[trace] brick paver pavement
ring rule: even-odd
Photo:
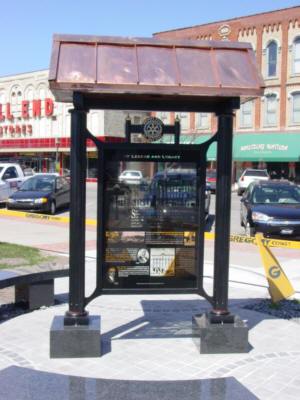
[[[292,399],[299,399],[300,379],[300,324],[298,320],[283,320],[243,308],[243,306],[267,295],[267,289],[263,287],[232,283],[230,287],[230,310],[248,321],[250,329],[249,335],[250,349],[247,354],[229,354],[207,355],[199,354],[191,336],[191,319],[193,315],[201,313],[209,309],[208,302],[194,295],[110,296],[98,297],[87,307],[91,315],[101,315],[102,354],[101,358],[71,359],[49,359],[49,332],[53,317],[57,315],[63,315],[67,308],[67,304],[38,310],[1,323],[0,366],[0,376],[17,376],[21,368],[37,373],[41,371],[48,373],[43,375],[31,375],[37,379],[45,379],[48,383],[54,375],[126,381],[150,382],[154,381],[165,382],[174,381],[228,382],[228,389],[237,383],[249,393],[243,398],[275,399],[287,400]],[[0,390],[0,394],[7,396],[10,389],[14,395],[11,399],[27,399],[22,391],[16,398],[17,382],[13,382],[9,385],[6,377],[4,386]],[[95,282],[95,261],[87,261],[87,290],[91,292]],[[66,299],[67,287],[67,278],[57,280],[56,291],[61,299]],[[200,399],[228,399],[225,389],[223,397],[211,396],[211,392]],[[107,397],[94,397],[91,393],[77,399],[94,399]],[[206,279],[207,290],[211,290],[211,279]],[[241,396],[239,389],[235,388],[236,396]],[[231,395],[230,399],[234,400],[242,398]],[[243,280],[243,270],[238,279]],[[54,397],[45,397],[40,393],[41,399]],[[186,396],[186,399],[198,398]]]

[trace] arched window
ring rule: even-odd
[[[277,72],[277,49],[278,47],[276,42],[274,41],[272,41],[268,44],[267,49],[267,76],[270,77],[276,76]]]
[[[33,85],[28,85],[25,90],[25,100],[32,101],[34,98],[34,89]]]
[[[267,94],[265,98],[265,125],[268,126],[276,126],[277,124],[277,106],[278,108],[277,95],[275,94]]]
[[[293,47],[293,65],[292,72],[296,74],[299,73],[300,73],[300,37],[298,37],[294,40]]]
[[[25,94],[24,99],[25,100],[29,101],[29,114],[32,115],[32,101],[34,98],[34,88],[32,84],[28,85],[24,91]]]
[[[291,122],[294,124],[300,124],[300,92],[296,92],[292,94],[292,99],[291,116]]]
[[[11,90],[10,95],[10,102],[12,107],[17,105],[18,98],[18,94],[20,91],[20,89],[18,85],[14,85]]]

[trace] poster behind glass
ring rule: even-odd
[[[105,199],[104,203],[105,225],[105,253],[103,282],[105,288],[141,288],[196,288],[196,259],[195,242],[197,232],[198,210],[197,181],[197,163],[178,162],[128,161],[107,161],[105,171]]]

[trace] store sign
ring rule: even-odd
[[[171,152],[162,154],[158,152],[121,153],[110,151],[105,155],[104,204],[104,236],[105,248],[101,268],[103,288],[108,289],[144,289],[197,288],[196,245],[199,226],[198,219],[198,194],[197,185],[199,166],[198,161],[200,154]],[[132,170],[128,174],[128,178],[118,179],[123,170]]]
[[[10,137],[13,137],[21,135],[21,134],[26,135],[32,135],[33,132],[31,124],[25,124],[19,125],[21,124],[17,124],[15,125],[8,125],[0,126],[0,137],[3,137],[5,133],[5,135],[9,134]]]
[[[260,152],[271,151],[281,151],[283,152],[288,151],[289,147],[288,145],[276,144],[268,144],[263,143],[259,144],[254,144],[244,145],[240,147],[240,150],[243,151],[256,151]]]
[[[32,135],[32,125],[26,123],[26,121],[33,118],[34,119],[45,117],[47,118],[52,116],[54,112],[54,104],[53,99],[47,98],[43,100],[37,99],[30,101],[26,100],[22,100],[20,105],[18,106],[18,110],[14,109],[17,107],[12,107],[11,103],[1,104],[0,102],[0,123],[3,122],[0,126],[0,137],[6,136],[15,137],[22,135]],[[20,123],[20,119],[24,121]],[[16,124],[15,121],[19,121]]]
[[[252,161],[279,162],[296,161],[300,160],[300,137],[299,133],[277,133],[269,132],[271,133],[251,134],[238,134],[234,135],[233,146],[233,158],[237,161]]]

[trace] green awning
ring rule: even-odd
[[[277,133],[272,132],[268,133],[236,134],[233,137],[233,161],[263,161],[267,162],[294,161],[300,161],[300,133]],[[210,139],[211,135],[199,135],[188,134],[180,136],[180,144],[200,144]],[[209,148],[207,154],[207,160],[212,161],[216,160],[216,143],[212,143]],[[163,143],[171,143],[175,140],[173,135],[166,135],[158,142]]]
[[[279,133],[269,132],[271,133],[237,134],[234,135],[233,150],[233,159],[236,161],[263,161],[267,162],[286,161],[300,161],[300,133]]]

